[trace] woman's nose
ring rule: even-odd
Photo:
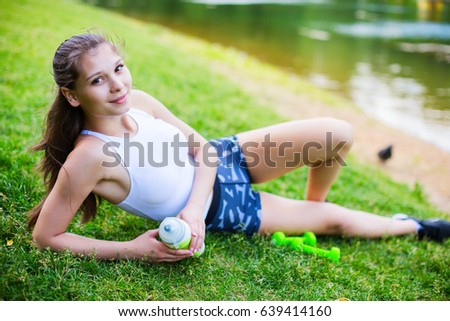
[[[110,87],[111,92],[121,91],[124,86],[123,82],[122,81],[118,76],[111,78],[111,89]]]

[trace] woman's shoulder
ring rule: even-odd
[[[67,195],[68,193],[72,195],[84,195],[83,197],[87,196],[94,188],[97,184],[105,179],[106,173],[102,165],[103,159],[101,146],[102,142],[98,140],[98,142],[94,140],[94,137],[87,137],[78,141],[75,147],[69,154],[59,171],[57,182],[58,189],[52,189],[64,193],[61,195]]]
[[[164,108],[161,102],[154,97],[148,93],[137,89],[133,89],[131,93],[132,102],[133,108],[143,111],[149,114],[154,117],[158,116],[158,111],[162,108]]]
[[[106,159],[106,155],[104,151],[104,147],[105,143],[99,139],[93,136],[83,136],[78,139],[73,150],[69,154],[63,166],[68,170],[72,170],[76,172],[81,171],[97,171],[102,168],[102,164]]]

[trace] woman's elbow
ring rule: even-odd
[[[33,242],[36,247],[40,249],[45,249],[43,248],[51,247],[51,237],[50,237],[41,231],[40,231],[35,228],[33,231],[32,236]]]

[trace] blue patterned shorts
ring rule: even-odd
[[[213,231],[244,232],[249,235],[258,232],[261,221],[261,203],[259,193],[253,190],[250,184],[250,177],[244,157],[236,136],[228,137],[209,141],[217,150],[220,163],[217,169],[217,176],[214,184],[213,199],[205,221],[207,230]]]

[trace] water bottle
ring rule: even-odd
[[[159,227],[159,236],[162,242],[172,249],[188,249],[191,239],[191,230],[189,226],[186,222],[181,219],[174,217],[166,217],[161,223]],[[194,253],[194,257],[200,256],[204,251],[205,245],[203,244],[202,248],[198,251]]]

